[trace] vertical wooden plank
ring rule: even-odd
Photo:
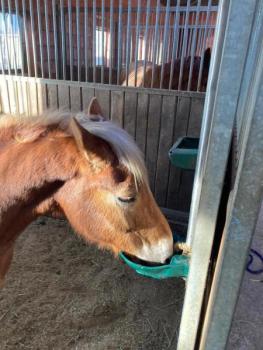
[[[157,165],[155,183],[155,197],[159,205],[164,207],[166,203],[166,199],[168,183],[169,175],[169,161],[168,152],[173,143],[173,129],[175,118],[176,100],[176,96],[163,96],[163,100],[162,107],[161,116],[160,137],[158,151]]]
[[[65,110],[69,111],[70,109],[69,91],[69,86],[66,84],[64,84],[60,82],[58,84],[58,102],[59,108]]]
[[[178,205],[180,205],[180,210],[189,212],[190,208],[194,177],[194,171],[182,171],[179,191],[178,196]],[[204,100],[195,98],[191,98],[190,112],[188,126],[186,134],[188,136],[199,137],[200,135],[201,124],[203,107],[204,104]]]
[[[48,98],[48,107],[51,109],[57,109],[58,107],[58,102],[57,89],[57,85],[55,84],[47,84]]]
[[[125,92],[124,109],[124,128],[135,140],[136,130],[136,123],[137,103],[137,94],[136,92],[132,92],[128,91],[130,92]]]
[[[74,85],[75,86],[70,86],[70,101],[71,111],[76,113],[81,111],[81,91],[80,86]]]
[[[160,119],[162,100],[162,95],[153,94],[149,96],[149,103],[148,122],[147,129],[146,152],[146,166],[148,170],[149,174],[149,178],[150,186],[153,192],[155,192],[155,178],[156,168],[158,149],[159,137],[160,123]]]
[[[8,79],[7,81],[9,96],[10,108],[10,112],[11,114],[15,114],[17,113],[16,92],[16,82],[11,78],[12,79]]]
[[[138,146],[141,150],[145,157],[146,149],[146,140],[148,112],[149,95],[148,94],[143,92],[139,92],[138,95],[137,104],[137,108],[136,129],[136,142]]]
[[[9,92],[7,82],[5,78],[6,77],[1,76],[0,79],[0,88],[1,108],[1,112],[4,113],[8,114],[10,113],[9,96]]]
[[[38,110],[39,114],[42,114],[47,108],[47,91],[46,84],[41,82],[38,82],[37,84],[38,102]]]
[[[110,90],[106,89],[102,89],[96,88],[95,91],[95,95],[97,98],[102,110],[103,114],[106,118],[110,118]]]
[[[95,92],[94,88],[86,87],[82,87],[82,107],[83,111],[87,110],[89,106],[91,100],[94,96]]]
[[[194,137],[199,137],[200,135],[202,119],[204,104],[204,98],[198,98],[192,97],[191,100],[191,106],[190,115],[187,133],[187,136]]]
[[[123,116],[124,98],[124,92],[122,91],[111,91],[111,120],[119,125],[119,126],[123,127]]]
[[[190,98],[183,96],[179,96],[177,101],[177,105],[175,121],[173,133],[173,144],[180,137],[186,136],[189,118],[190,108]],[[182,171],[175,167],[170,164],[169,179],[168,184],[167,201],[167,207],[173,209],[181,210],[185,203],[180,203],[178,196],[180,185]]]
[[[38,115],[38,104],[37,87],[36,82],[32,80],[28,82],[28,85],[30,97],[30,114],[31,116],[35,116]]]
[[[19,94],[19,101],[21,98],[21,101],[19,102],[22,107],[21,109],[21,113],[28,116],[30,115],[30,105],[29,107],[30,101],[30,97],[28,85],[27,81],[23,80],[21,80],[21,97]]]

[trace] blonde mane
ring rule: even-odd
[[[21,130],[26,129],[32,130],[43,127],[56,126],[61,130],[72,136],[73,135],[70,128],[70,121],[74,116],[87,131],[107,142],[112,148],[120,163],[127,168],[129,172],[133,175],[136,183],[148,183],[148,178],[142,154],[138,147],[130,135],[124,130],[117,125],[110,121],[93,121],[84,113],[73,114],[68,112],[60,111],[49,111],[40,116],[31,117],[19,116],[5,116],[0,118],[0,140],[1,138],[1,131],[11,128],[15,130],[19,134]]]

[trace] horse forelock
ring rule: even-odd
[[[1,134],[6,132],[9,129],[13,131],[9,135],[14,138],[16,142],[20,142],[20,143],[33,141],[44,132],[52,127],[64,132],[69,136],[73,136],[70,127],[70,121],[73,117],[77,117],[80,121],[82,126],[90,133],[104,140],[110,145],[118,160],[133,176],[136,183],[148,183],[147,171],[145,167],[143,157],[141,152],[134,141],[128,133],[117,125],[110,121],[92,120],[93,118],[89,119],[85,113],[72,114],[72,113],[61,111],[49,111],[42,115],[33,117],[27,117],[5,116],[0,118],[0,142],[1,140]]]

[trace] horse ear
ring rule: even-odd
[[[76,117],[72,117],[70,124],[70,129],[80,151],[84,154],[87,159],[92,165],[93,169],[100,169],[103,167],[106,154],[105,153],[104,147],[102,147],[102,140],[98,137],[89,132],[85,127],[85,122],[77,119]]]
[[[96,97],[93,97],[89,105],[87,112],[87,114],[90,120],[95,121],[104,121],[106,120],[105,116],[104,116],[100,105]]]

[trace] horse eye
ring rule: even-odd
[[[119,202],[127,204],[132,203],[136,200],[136,197],[125,197],[127,198],[118,197],[118,200]]]

